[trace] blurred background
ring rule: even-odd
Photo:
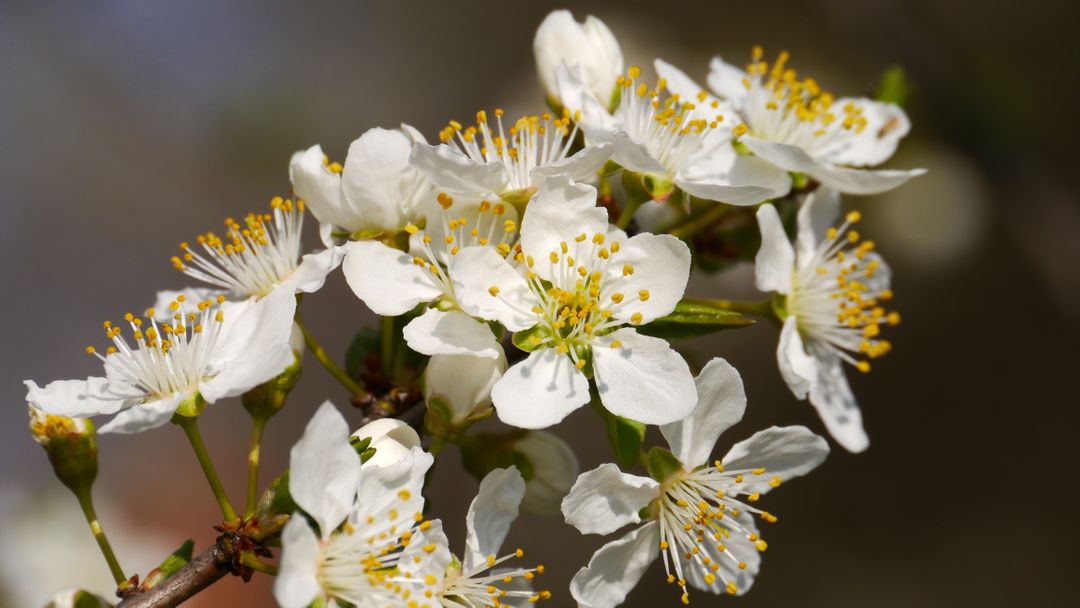
[[[1080,562],[1070,540],[1080,538],[1070,462],[1075,464],[1080,322],[1080,207],[1077,203],[1075,94],[1080,88],[1080,41],[1065,2],[995,3],[966,0],[848,0],[662,3],[621,1],[572,3],[578,19],[592,13],[610,24],[630,65],[662,57],[703,81],[712,54],[743,64],[753,44],[792,51],[793,65],[841,95],[868,94],[886,66],[902,64],[915,88],[908,109],[915,127],[890,165],[928,167],[931,173],[884,197],[846,200],[867,218],[863,229],[895,269],[895,302],[905,320],[890,336],[896,349],[867,376],[852,377],[873,445],[857,458],[836,448],[824,467],[767,498],[782,523],[767,529],[770,546],[754,590],[737,600],[693,594],[697,605],[785,606],[1066,606]],[[27,434],[23,381],[83,377],[101,369],[82,349],[100,341],[100,321],[152,303],[155,290],[189,283],[167,262],[180,242],[288,192],[287,163],[291,152],[320,142],[333,159],[343,159],[348,143],[370,127],[410,122],[431,137],[449,120],[501,105],[512,114],[544,108],[532,60],[532,33],[554,3],[436,2],[24,2],[1,0],[0,10],[0,256],[5,334],[0,371],[0,606],[36,606],[63,586],[82,585],[108,593],[109,576],[69,494],[53,479],[46,459]],[[188,537],[201,549],[214,538],[215,508],[181,432],[170,426],[138,435],[102,437],[97,500],[126,571],[144,573]],[[763,325],[687,344],[692,357],[725,356],[743,373],[749,398],[748,416],[723,439],[721,449],[766,425],[802,423],[824,432],[809,406],[792,399],[775,368],[775,329]],[[554,606],[571,606],[566,582],[605,539],[581,536],[560,520],[525,515],[507,540],[547,566]],[[284,467],[289,448],[320,401],[328,395],[347,410],[346,394],[310,359],[289,407],[269,425],[263,478]],[[323,290],[305,302],[305,318],[332,352],[342,354],[356,328],[375,321],[335,274]],[[241,497],[249,418],[237,402],[222,402],[202,417],[203,431],[234,499]],[[450,448],[431,489],[456,547],[462,546],[464,513],[476,487]],[[611,458],[598,419],[586,407],[554,431],[576,447],[584,470]],[[258,574],[248,585],[228,578],[189,603],[193,606],[272,606],[269,578]],[[697,295],[753,296],[750,267],[694,281]],[[677,595],[655,565],[627,606],[676,605]]]

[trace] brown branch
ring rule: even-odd
[[[171,608],[179,605],[229,573],[228,558],[215,543],[200,553],[189,563],[174,575],[149,590],[130,595],[117,604],[116,608]]]

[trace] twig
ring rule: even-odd
[[[119,603],[115,608],[171,608],[179,605],[222,578],[229,573],[225,556],[221,552],[215,543],[199,554],[189,563],[174,575],[147,591],[128,596]]]

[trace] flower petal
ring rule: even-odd
[[[279,572],[273,584],[273,594],[281,608],[307,608],[322,592],[317,573],[320,556],[320,541],[303,516],[299,513],[294,513],[284,527],[281,534],[282,551]]]
[[[765,473],[744,475],[744,481],[740,486],[741,491],[750,494],[755,492],[766,493],[778,485],[777,477],[782,482],[805,475],[823,463],[830,450],[827,441],[803,426],[773,427],[755,433],[749,438],[734,445],[721,461],[726,470],[765,468]]]
[[[297,197],[303,200],[308,208],[320,223],[343,227],[351,231],[355,222],[353,213],[342,193],[341,176],[330,171],[325,162],[327,157],[318,144],[305,151],[294,154],[290,163],[290,178]]]
[[[555,68],[555,80],[558,91],[557,96],[561,98],[562,104],[572,116],[577,116],[581,119],[577,121],[579,125],[600,129],[612,129],[618,125],[607,109],[607,101],[600,101],[594,92],[590,90],[581,73],[580,66],[563,62]]]
[[[548,96],[558,99],[560,91],[555,80],[555,70],[561,64],[577,66],[589,91],[606,102],[611,97],[617,78],[623,70],[623,56],[617,41],[608,27],[601,20],[589,15],[583,23],[578,23],[568,10],[557,10],[550,13],[539,26],[534,37],[533,46],[538,73]]]
[[[739,140],[756,155],[787,171],[804,173],[812,177],[824,185],[848,194],[861,195],[877,194],[898,187],[911,178],[926,173],[925,169],[901,170],[871,170],[842,168],[817,161],[808,155],[802,148],[787,144],[762,140],[747,135]]]
[[[697,397],[694,379],[685,360],[663,339],[642,335],[632,328],[623,328],[598,339],[592,350],[596,386],[605,408],[614,414],[647,424],[668,424],[682,419],[689,415],[696,405]],[[622,342],[617,348],[611,346],[614,341]]]
[[[431,408],[432,399],[437,397],[449,408],[450,422],[460,424],[472,415],[483,413],[491,408],[491,388],[501,378],[507,367],[507,362],[500,346],[496,345],[498,351],[496,359],[481,358],[471,355],[458,355],[436,354],[430,360],[424,373],[424,397]]]
[[[589,143],[595,145],[609,145],[612,151],[611,159],[629,170],[644,174],[662,176],[669,174],[670,170],[653,157],[644,144],[633,140],[628,133],[618,126],[600,127],[589,125],[585,123],[582,128]]]
[[[290,450],[289,490],[294,501],[317,522],[323,538],[328,538],[331,533],[345,518],[354,505],[358,478],[360,474],[360,459],[348,440],[349,435],[347,423],[331,402],[326,401],[317,411],[307,425],[302,436]]]
[[[628,524],[635,524],[641,521],[639,512],[659,495],[660,484],[650,478],[622,473],[614,463],[605,463],[594,469],[580,475],[560,505],[566,522],[585,534],[609,534]]]
[[[498,359],[503,352],[489,326],[460,311],[443,311],[430,307],[421,316],[414,319],[403,328],[403,335],[410,348],[420,353],[428,355],[470,355],[481,358]]]
[[[840,210],[840,195],[838,191],[828,188],[820,187],[807,196],[798,211],[797,222],[798,228],[796,242],[797,260],[802,264],[809,263],[815,251],[824,238],[828,229],[833,226],[839,216]]]
[[[139,403],[121,411],[108,422],[98,429],[98,434],[131,434],[163,426],[171,420],[181,402],[194,396],[182,393],[168,396],[154,401]]]
[[[368,467],[377,466],[385,466],[399,462],[410,456],[412,449],[420,447],[421,443],[419,435],[409,424],[402,420],[393,418],[381,418],[366,424],[352,433],[351,437],[362,439],[371,438],[370,447],[375,448],[376,452],[364,465]]]
[[[598,171],[612,155],[613,147],[607,144],[590,144],[571,156],[555,162],[534,169],[532,179],[534,185],[539,185],[542,178],[563,175],[576,182],[585,181],[595,178]]]
[[[471,159],[458,149],[445,144],[436,146],[420,143],[415,145],[409,158],[410,164],[425,175],[440,189],[457,195],[481,197],[491,193],[498,195],[506,189],[507,177],[504,165],[499,161],[480,163]]]
[[[579,570],[572,580],[570,587],[571,594],[578,603],[579,608],[613,608],[621,604],[659,554],[659,525],[655,522],[651,522],[636,529],[619,539],[606,544],[593,555],[588,566]]]
[[[832,352],[819,352],[811,346],[811,351],[817,363],[817,379],[810,384],[809,401],[817,410],[831,436],[842,446],[849,451],[855,453],[864,451],[869,446],[869,440],[863,427],[860,410],[846,378],[841,359]]]
[[[614,318],[625,323],[630,323],[635,314],[640,313],[642,318],[636,323],[648,323],[671,312],[684,295],[690,272],[691,256],[689,249],[683,241],[673,236],[641,233],[622,242],[619,253],[614,259],[617,263],[609,267],[605,291],[618,292],[625,296],[621,303],[609,306]],[[632,272],[627,274],[627,265]]]
[[[398,568],[417,585],[421,584],[428,575],[435,577],[436,581],[441,581],[453,560],[453,556],[449,549],[449,542],[443,529],[441,519],[430,520],[430,525],[427,529],[419,528],[414,531],[411,541],[405,547],[398,562]]]
[[[538,323],[539,317],[530,310],[538,303],[525,278],[491,247],[475,246],[462,249],[452,258],[449,270],[457,300],[464,311],[470,315],[499,322],[510,331],[521,331],[532,327]]]
[[[481,482],[477,495],[470,505],[466,518],[467,533],[466,548],[463,559],[464,569],[469,571],[483,564],[490,557],[496,556],[513,522],[518,516],[520,504],[525,492],[525,481],[514,466],[502,469],[495,469],[488,473]]]
[[[341,175],[341,185],[345,199],[353,213],[349,224],[342,225],[352,232],[364,230],[396,230],[403,227],[416,216],[418,211],[415,207],[417,195],[422,191],[430,190],[421,177],[410,165],[409,160],[413,144],[410,138],[401,131],[378,128],[372,128],[351,143]]]
[[[515,442],[513,448],[514,452],[523,456],[532,465],[535,472],[532,478],[526,481],[526,492],[521,507],[525,512],[540,515],[555,515],[559,513],[561,502],[575,482],[580,472],[580,466],[573,450],[566,442],[552,433],[544,431],[531,431]]]
[[[835,164],[858,167],[873,166],[883,163],[893,155],[900,140],[910,132],[911,124],[904,110],[896,104],[876,101],[865,98],[841,98],[834,101],[834,107],[843,108],[850,102],[861,108],[862,112],[861,116],[868,121],[862,131],[844,140],[842,146],[827,153],[828,161]]]
[[[707,83],[710,89],[719,97],[730,101],[740,107],[747,93],[747,87],[743,84],[749,75],[744,71],[723,61],[720,56],[715,56],[710,63],[710,72],[707,78]]]
[[[406,529],[415,523],[415,516],[423,511],[424,499],[421,493],[425,476],[433,462],[432,456],[417,446],[397,462],[381,466],[372,465],[372,460],[362,466],[355,490],[360,499],[349,516],[352,524],[362,526],[369,535],[378,536],[384,532],[388,534]]]
[[[347,244],[342,267],[346,280],[353,291],[374,313],[385,316],[398,316],[410,310],[422,302],[428,302],[440,296],[443,292],[433,281],[427,270],[416,265],[408,254],[374,241],[358,241]]]
[[[757,157],[735,154],[727,158],[730,147],[725,143],[725,148],[719,152],[706,155],[675,176],[675,183],[686,192],[699,198],[743,206],[756,204],[766,200],[782,197],[791,190],[791,178],[788,173]]]
[[[801,335],[798,330],[797,317],[789,316],[785,321],[781,331],[777,353],[778,366],[782,376],[790,389],[797,398],[805,399],[810,388],[811,383],[815,381],[818,375],[818,365],[814,358],[807,354]]]
[[[344,254],[343,247],[330,247],[321,251],[304,255],[295,271],[278,286],[279,289],[284,289],[294,292],[312,293],[319,290],[325,283],[326,277],[339,266]]]
[[[757,218],[761,235],[761,244],[755,258],[755,284],[758,289],[765,292],[790,293],[792,288],[792,279],[795,268],[795,253],[774,206],[766,203],[757,211]]]
[[[726,430],[741,420],[746,406],[746,398],[744,386],[738,371],[724,359],[714,358],[707,363],[695,380],[698,397],[697,405],[691,414],[683,420],[660,427],[661,432],[677,458],[689,468],[707,463],[718,438]]]
[[[709,559],[709,572],[701,562],[681,559],[682,568],[688,582],[695,588],[717,594],[727,593],[726,582],[734,582],[736,595],[741,595],[749,591],[759,571],[761,562],[761,553],[748,538],[749,533],[757,535],[758,531],[752,516],[744,511],[735,517],[739,525],[746,529],[745,533],[734,532],[723,540],[724,552],[719,551],[716,543],[705,542],[700,544],[702,553]],[[711,583],[707,582],[708,573],[714,574],[716,579]],[[720,569],[712,571],[712,563],[719,564]],[[740,563],[745,564],[745,568],[739,568]]]
[[[533,258],[535,262],[533,269],[540,277],[549,280],[558,275],[552,270],[559,265],[551,261],[549,256],[554,252],[561,252],[561,244],[575,245],[575,238],[583,233],[590,235],[607,234],[608,222],[606,210],[596,206],[597,190],[589,185],[572,183],[566,176],[558,176],[547,179],[530,202],[522,220],[520,241],[524,254]]]
[[[512,366],[495,385],[492,390],[492,400],[500,420],[506,424],[520,428],[535,429],[544,428],[555,424],[590,400],[588,381],[580,370],[576,369],[569,357],[559,353],[554,348],[542,348],[531,353],[527,359]]]
[[[26,401],[37,408],[54,415],[78,418],[112,414],[134,403],[142,397],[142,392],[125,383],[100,377],[90,377],[85,380],[63,380],[50,382],[44,388],[40,387],[32,380],[25,380],[23,384],[27,387]]]

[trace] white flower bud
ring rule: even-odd
[[[501,378],[507,367],[507,361],[500,349],[498,358],[483,358],[470,355],[432,355],[425,373],[424,396],[430,407],[439,407],[433,403],[437,401],[445,405],[447,411],[439,413],[453,426],[458,426],[470,419],[485,416],[491,407],[491,390],[495,383]]]
[[[555,76],[556,69],[563,61],[569,67],[577,66],[586,85],[598,99],[605,103],[611,99],[618,78],[623,72],[623,57],[619,44],[610,30],[602,21],[589,15],[583,23],[576,22],[568,10],[558,10],[549,14],[538,28],[534,40],[534,52],[539,76],[547,95],[555,100],[559,99]]]
[[[390,418],[384,418],[368,423],[353,433],[352,437],[360,439],[370,438],[370,447],[376,450],[374,456],[364,465],[384,466],[391,465],[398,462],[411,452],[412,448],[421,446],[420,438],[416,431],[404,421]]]
[[[559,513],[562,499],[569,492],[580,472],[579,463],[572,449],[560,438],[548,432],[542,431],[531,431],[514,444],[514,451],[524,456],[532,466],[532,476],[526,482],[526,492],[521,507],[527,512],[543,515],[554,515]]]

